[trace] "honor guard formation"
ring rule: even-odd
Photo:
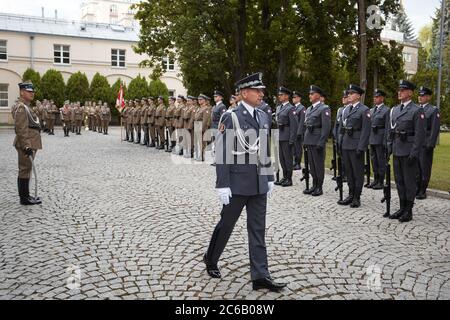
[[[209,246],[203,258],[208,274],[216,279],[221,277],[218,262],[242,210],[246,206],[249,243],[251,276],[254,289],[267,288],[274,291],[280,291],[287,284],[277,283],[269,275],[265,239],[265,226],[267,199],[272,193],[274,186],[293,187],[293,171],[301,170],[301,181],[305,182],[304,195],[316,197],[323,195],[327,141],[331,136],[333,144],[332,171],[339,197],[338,205],[359,208],[364,187],[375,190],[383,190],[383,201],[387,207],[384,217],[405,222],[413,220],[414,200],[426,199],[431,173],[434,149],[438,140],[440,124],[440,111],[430,103],[433,92],[425,87],[419,87],[419,105],[412,101],[416,86],[409,81],[401,80],[398,86],[399,104],[390,108],[385,105],[386,92],[375,88],[372,109],[361,102],[366,90],[351,83],[343,93],[341,106],[337,110],[333,125],[331,108],[326,104],[326,92],[314,84],[308,88],[309,107],[304,106],[301,94],[285,87],[277,88],[278,104],[274,110],[263,100],[265,87],[260,72],[236,81],[236,93],[229,98],[229,108],[225,103],[225,95],[216,89],[211,97],[205,94],[169,97],[167,106],[163,96],[138,99],[125,101],[121,114],[122,125],[125,131],[124,141],[174,154],[199,161],[205,161],[205,153],[208,145],[215,160],[212,164],[216,169],[216,191],[223,206],[220,220],[213,232]],[[41,204],[41,199],[29,195],[30,177],[36,152],[42,148],[40,130],[54,136],[54,123],[59,115],[66,138],[71,133],[79,135],[84,122],[85,130],[107,134],[112,112],[106,103],[88,101],[83,105],[66,101],[60,110],[52,100],[37,101],[34,109],[30,105],[34,97],[33,83],[19,83],[20,97],[12,109],[16,135],[14,145],[18,153],[18,187],[21,205]],[[400,201],[399,209],[391,214],[391,157],[393,165],[394,179]],[[344,182],[348,188],[344,199]]]

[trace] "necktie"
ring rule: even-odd
[[[254,110],[253,115],[253,117],[258,125],[259,127],[259,123],[256,110]]]
[[[404,108],[404,104],[401,104],[401,110],[402,112]]]
[[[351,113],[353,109],[353,105],[350,105],[349,113]]]

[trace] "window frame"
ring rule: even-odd
[[[162,65],[164,71],[167,72],[171,72],[176,71],[175,68],[175,60],[174,58],[172,59],[173,63],[170,63],[171,59],[169,56],[167,56],[163,58]],[[170,69],[170,66],[172,66],[172,69]]]
[[[7,83],[0,83],[0,105],[0,109],[4,109],[9,107],[9,84]],[[6,93],[6,99],[2,98],[1,99],[1,95],[2,93]],[[6,87],[6,91],[2,91],[2,86],[4,86]],[[6,105],[3,106],[1,102],[3,101],[6,101]]]
[[[114,68],[120,68],[122,69],[127,68],[126,59],[126,49],[112,48],[111,51],[111,67]],[[123,65],[120,65],[121,61],[120,57],[123,57]],[[113,56],[116,56],[116,58],[114,61]],[[123,55],[120,54],[121,51],[123,51]],[[114,62],[116,62],[116,65],[114,65]],[[115,54],[114,52],[115,50]]]
[[[53,44],[53,63],[54,65],[65,66],[70,66],[71,64],[70,49],[70,45],[62,44]],[[68,57],[64,57],[64,53],[66,52],[68,53]],[[56,62],[55,59],[56,59],[59,58],[60,60],[60,62]],[[64,59],[68,59],[68,63],[66,63],[65,64]],[[56,54],[57,52],[61,53],[60,54],[58,58]],[[64,47],[66,47],[69,49],[66,51],[64,51]],[[59,52],[57,49],[57,47],[59,47]]]
[[[0,42],[4,41],[5,43],[5,45],[4,46],[0,45],[0,48],[4,47],[5,49],[5,53],[6,57],[4,59],[0,58],[0,61],[3,62],[7,62],[8,60],[8,49],[7,51],[8,40],[4,39],[0,39]]]

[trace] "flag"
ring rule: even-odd
[[[117,98],[116,102],[116,106],[117,110],[121,113],[123,109],[125,104],[123,94],[123,87],[122,83],[121,83]]]

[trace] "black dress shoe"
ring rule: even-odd
[[[207,271],[208,275],[213,278],[221,278],[221,274],[219,268],[215,265],[211,264],[207,261],[206,254],[204,254],[203,259],[203,263],[204,261]]]
[[[315,196],[319,196],[323,195],[323,192],[322,187],[316,187],[316,188],[311,195],[317,197]]]
[[[410,210],[406,212],[399,218],[399,220],[402,224],[403,223],[411,221],[413,218],[412,214],[412,210]]]
[[[283,187],[289,187],[293,185],[292,180],[293,179],[287,179],[280,185]]]
[[[404,213],[404,208],[400,208],[399,210],[395,212],[391,215],[390,214],[389,219],[399,219]]]
[[[23,205],[37,205],[42,203],[42,201],[38,198],[36,199],[30,196],[26,197],[21,197],[20,200],[20,204]]]
[[[282,178],[280,181],[276,182],[274,182],[274,185],[278,185],[278,186],[283,184],[286,179],[287,178]]]
[[[361,205],[360,199],[355,197],[350,205],[351,208],[359,208]]]
[[[350,205],[353,201],[353,196],[351,196],[349,195],[348,197],[341,201],[339,199],[338,204],[341,205]]]
[[[386,212],[383,216],[385,218],[386,218],[390,217],[390,213]]]
[[[376,190],[380,190],[384,188],[384,185],[380,182],[379,182],[373,186],[372,189]]]
[[[379,183],[378,182],[378,181],[375,180],[371,182],[367,187],[368,188],[372,188]]]
[[[268,289],[269,291],[278,292],[285,288],[287,284],[285,283],[277,283],[273,281],[269,276],[265,278],[254,280],[252,281],[253,289],[253,290]]]
[[[417,200],[423,200],[427,198],[426,193],[424,193],[420,192],[416,197]]]
[[[303,194],[311,195],[315,190],[317,188],[314,186],[308,189],[305,189],[303,192]]]

